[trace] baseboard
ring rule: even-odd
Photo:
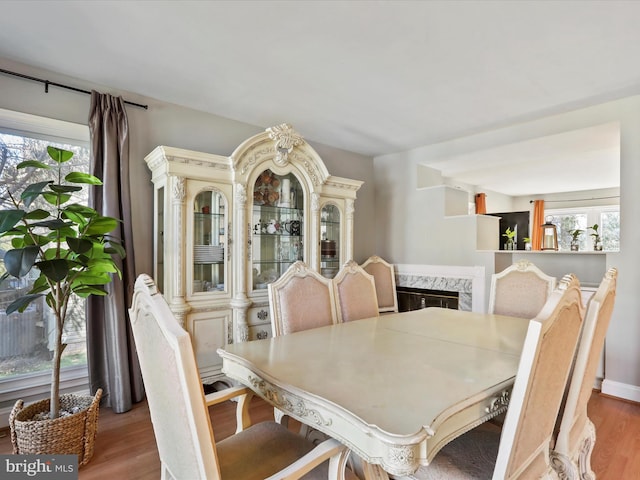
[[[602,388],[601,390],[603,394],[628,400],[635,402],[640,402],[640,387],[610,380],[604,379],[602,383]]]

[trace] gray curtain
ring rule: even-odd
[[[127,115],[122,98],[92,91],[89,121],[91,144],[91,173],[103,181],[103,186],[93,187],[91,191],[92,206],[102,214],[122,220],[120,229],[113,232],[113,236],[119,236],[128,256],[121,261],[122,281],[115,275],[112,283],[106,285],[109,295],[104,297],[90,297],[88,301],[87,330],[87,353],[90,385],[92,394],[99,388],[103,388],[103,405],[111,407],[115,413],[127,412],[134,403],[144,399],[144,390],[128,316],[128,307],[131,303],[135,277],[129,178],[129,137]]]

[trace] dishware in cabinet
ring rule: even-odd
[[[227,288],[227,276],[228,270],[226,266],[227,245],[228,203],[223,193],[216,189],[207,189],[196,194],[193,203],[193,240],[192,261],[193,269],[191,287],[191,295],[197,295],[201,293],[225,292]]]
[[[303,190],[297,178],[291,173],[279,175],[268,169],[261,173],[255,183],[252,210],[251,246],[252,286],[254,290],[265,290],[268,284],[280,277],[295,261],[304,260],[304,209]]]
[[[341,258],[341,245],[342,241],[341,228],[341,220],[342,216],[339,207],[333,203],[327,203],[321,208],[320,219],[320,273],[327,278],[333,278],[337,273],[342,263]]]

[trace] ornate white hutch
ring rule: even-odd
[[[160,146],[153,150],[145,159],[151,172],[154,188],[154,278],[173,312],[192,337],[203,382],[211,383],[224,378],[216,349],[229,343],[265,338],[271,335],[267,290],[267,285],[280,277],[295,260],[302,260],[326,276],[334,276],[340,265],[353,257],[353,220],[355,195],[363,182],[331,176],[317,153],[287,123],[270,128],[246,140],[228,157]]]

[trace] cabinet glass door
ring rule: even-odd
[[[254,186],[253,195],[251,244],[252,276],[252,286],[254,290],[267,289],[267,284],[277,280],[296,260],[303,260],[304,221],[303,214],[304,201],[302,188],[298,180],[293,174],[281,175],[274,174],[271,170],[265,170],[260,174]]]
[[[320,226],[320,230],[321,240],[320,244],[321,256],[321,273],[324,277],[333,278],[337,273],[340,267],[340,211],[338,207],[332,204],[327,204],[321,209]]]
[[[225,291],[225,281],[226,209],[226,202],[224,196],[216,191],[202,191],[196,197],[194,203],[194,213],[193,278],[192,292],[195,294],[199,292],[206,292]]]

